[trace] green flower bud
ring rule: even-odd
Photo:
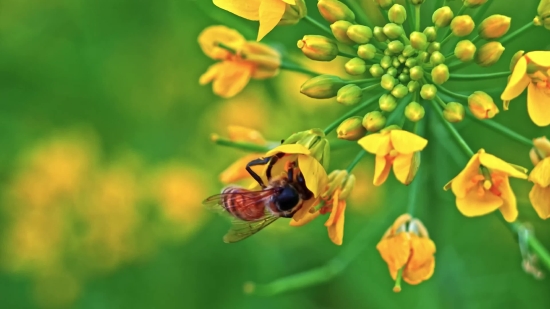
[[[388,74],[384,74],[381,78],[381,83],[380,83],[383,88],[389,91],[390,91],[395,87],[396,81],[394,77]]]
[[[370,74],[374,77],[380,77],[384,74],[385,70],[378,64],[373,64],[370,68],[369,70]]]
[[[363,44],[365,45],[361,45],[358,47],[358,51],[357,53],[359,57],[366,60],[370,60],[374,58],[376,54],[376,50],[377,51],[375,46],[371,44]]]
[[[355,84],[348,84],[339,89],[337,93],[337,102],[343,105],[348,106],[354,105],[356,104],[361,100],[362,96],[362,89],[358,86]]]
[[[485,44],[478,50],[475,56],[475,61],[478,65],[486,67],[495,64],[500,58],[505,49],[500,42],[493,41]]]
[[[506,34],[510,28],[511,18],[503,15],[496,14],[489,17],[482,21],[478,28],[479,34],[481,38],[486,39],[494,39],[499,38]]]
[[[353,25],[349,27],[347,31],[347,35],[350,39],[359,44],[363,44],[368,43],[371,38],[373,37],[373,33],[371,29],[369,27],[361,25]]]
[[[319,0],[317,4],[318,9],[323,18],[332,24],[333,23],[340,20],[345,20],[353,23],[355,20],[355,14],[343,3],[339,1],[335,0]]]
[[[413,56],[416,52],[415,48],[414,47],[410,45],[406,45],[402,53],[402,55],[406,57],[410,57]]]
[[[410,38],[411,46],[417,50],[424,50],[427,46],[427,39],[425,34],[420,32],[415,31],[410,34]]]
[[[358,140],[366,134],[366,130],[362,124],[363,119],[359,116],[355,116],[347,119],[342,122],[338,127],[336,131],[337,133],[337,138],[341,139],[353,141]]]
[[[458,37],[463,37],[469,35],[473,30],[475,26],[475,24],[472,18],[468,15],[461,15],[453,18],[453,19],[450,26],[453,34],[454,35]]]
[[[353,25],[349,22],[344,20],[340,20],[335,22],[330,25],[331,30],[334,36],[339,42],[350,45],[354,45],[355,43],[354,41],[350,39],[347,35],[347,31],[350,26],[352,26]]]
[[[367,66],[365,62],[360,58],[356,57],[351,59],[344,65],[344,67],[346,72],[351,75],[361,75],[366,72],[367,68]]]
[[[467,62],[473,60],[474,57],[477,49],[475,45],[471,41],[467,40],[463,40],[457,43],[454,51],[454,55],[460,60],[463,62]]]
[[[426,27],[423,32],[426,37],[428,42],[432,42],[436,40],[437,38],[437,29],[436,31],[435,27],[432,26],[430,27]]]
[[[397,101],[395,97],[394,97],[390,94],[383,94],[379,99],[379,106],[381,110],[387,112],[391,112],[395,109],[397,105]]]
[[[424,72],[421,66],[415,66],[410,69],[410,73],[409,74],[411,79],[417,81],[422,79],[424,75],[423,76]]]
[[[432,84],[424,84],[421,89],[420,94],[423,99],[427,100],[431,100],[436,97],[437,92],[437,88]]]
[[[397,58],[400,64],[401,63],[405,63],[405,62],[407,58],[405,56],[401,55],[397,56]]]
[[[330,39],[320,35],[305,35],[302,40],[298,40],[297,46],[301,49],[305,56],[313,60],[322,61],[330,61],[336,58],[339,51],[336,42]]]
[[[409,93],[413,93],[419,90],[420,89],[420,85],[419,82],[415,81],[409,81],[407,85],[407,86]]]
[[[441,28],[449,26],[454,16],[453,12],[449,6],[445,6],[438,9],[434,12],[432,16],[432,20],[435,26],[439,28]]]
[[[487,2],[489,0],[463,0],[463,5],[470,8],[475,8],[480,6]]]
[[[377,132],[383,128],[386,124],[386,119],[381,112],[377,111],[373,111],[366,114],[363,119],[362,122],[363,127],[369,132]]]
[[[410,81],[410,77],[409,75],[405,73],[400,73],[402,74],[399,74],[398,78],[401,83],[404,84],[408,83]]]
[[[373,30],[373,35],[377,41],[381,42],[385,42],[388,39],[386,35],[384,34],[383,29],[382,27],[375,26]]]
[[[392,88],[391,95],[399,99],[403,98],[404,97],[408,94],[408,89],[405,85],[401,84],[397,84],[393,89]]]
[[[394,1],[392,0],[374,0],[381,8],[386,10],[390,8],[394,3]]]
[[[297,23],[303,18],[307,15],[307,8],[304,0],[296,0],[294,5],[288,5],[281,19],[278,24],[279,25],[293,25]]]
[[[423,118],[425,114],[425,110],[423,106],[418,103],[413,101],[408,104],[405,108],[405,109],[404,113],[407,118],[408,119],[413,122],[417,122]]]
[[[390,50],[393,54],[397,54],[402,52],[404,48],[404,44],[401,42],[397,40],[393,40],[395,41],[391,41],[388,45],[388,50]]]
[[[314,98],[320,99],[331,98],[336,96],[339,89],[345,85],[347,85],[345,81],[336,76],[330,75],[320,75],[307,80],[301,87],[300,92],[304,94],[309,97]]]
[[[386,55],[386,56],[383,57],[380,62],[380,66],[385,69],[388,69],[391,65],[392,67],[392,59],[391,57]]]
[[[443,111],[443,115],[446,120],[452,123],[460,122],[464,119],[465,111],[464,107],[462,104],[455,102],[451,102],[446,104],[445,108]]]
[[[420,5],[424,3],[426,1],[424,0],[410,0],[410,2],[414,5]]]
[[[512,56],[510,63],[510,71],[513,71],[516,65],[520,58],[524,55],[524,51],[522,50],[521,50],[517,52]]]
[[[404,32],[403,28],[398,25],[394,23],[387,23],[383,28],[383,33],[390,39],[396,39],[400,37],[400,36],[404,34]]]
[[[426,50],[429,53],[433,53],[440,50],[440,43],[438,42],[431,42],[428,46]]]
[[[388,17],[389,21],[399,25],[403,24],[407,17],[406,8],[399,4],[395,4],[389,9],[388,13]]]
[[[408,58],[405,62],[405,66],[409,68],[411,68],[415,66],[416,66],[417,62],[418,61],[414,58]]]
[[[446,82],[449,78],[449,72],[448,67],[444,64],[439,64],[432,69],[431,74],[432,79],[434,83],[440,85]]]
[[[468,105],[470,110],[475,117],[479,119],[486,119],[493,118],[499,111],[498,107],[495,104],[490,96],[484,92],[480,91],[476,91],[468,97]]]
[[[397,75],[397,69],[395,67],[391,67],[387,69],[386,72],[388,74],[394,77],[398,76]]]
[[[441,52],[437,51],[436,51],[432,53],[430,57],[430,63],[434,66],[441,64],[445,62],[445,57]]]

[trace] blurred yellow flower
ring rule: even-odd
[[[501,95],[501,98],[504,102],[504,109],[507,110],[509,101],[517,97],[527,88],[527,105],[529,116],[534,123],[539,126],[545,126],[550,125],[550,51],[534,51],[525,54],[518,60],[514,67],[505,90]]]
[[[527,179],[525,171],[502,160],[490,154],[486,153],[484,149],[480,149],[470,160],[462,171],[444,187],[445,191],[451,188],[456,197],[456,203],[459,210],[462,214],[469,217],[485,215],[499,209],[506,221],[511,222],[515,221],[518,215],[517,204],[516,198],[509,184],[509,177],[513,177],[523,179]]]
[[[274,49],[265,44],[254,42],[247,42],[243,36],[235,30],[222,26],[210,26],[201,32],[199,36],[198,41],[204,53],[212,59],[221,61],[210,66],[207,71],[199,79],[199,83],[203,85],[213,81],[213,89],[214,93],[224,98],[229,98],[234,96],[240,92],[248,83],[250,78],[259,79],[264,79],[273,77],[278,74],[281,61],[280,54]]]
[[[399,280],[399,275],[403,278],[405,282],[415,285],[429,279],[433,274],[435,266],[435,257],[436,247],[433,241],[430,239],[427,231],[423,224],[417,219],[413,219],[409,214],[404,214],[397,218],[391,227],[386,232],[376,247],[384,261],[388,264],[391,277],[398,282],[394,288],[395,293],[401,291]]]

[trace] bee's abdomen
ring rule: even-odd
[[[239,219],[247,221],[254,221],[263,217],[265,212],[265,201],[256,197],[248,196],[241,193],[246,193],[250,191],[242,188],[228,187],[221,192],[225,195],[223,202],[223,206],[230,214]]]

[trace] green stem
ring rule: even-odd
[[[317,76],[321,74],[319,73],[317,73],[304,68],[300,66],[296,65],[292,63],[286,62],[282,62],[280,66],[280,69],[285,70],[303,73],[313,76]]]
[[[533,22],[534,21],[531,21],[519,29],[509,34],[500,40],[501,44],[503,44],[503,45],[522,33],[530,28],[535,26]]]
[[[306,15],[303,19],[315,27],[321,30],[327,34],[331,36],[333,35],[331,30],[311,17],[308,15]]]
[[[359,152],[354,159],[349,165],[346,170],[347,170],[348,174],[349,172],[350,174],[355,167],[367,153],[366,151],[362,149]]]
[[[369,99],[343,115],[327,126],[324,130],[324,134],[327,135],[335,129],[336,129],[341,122],[350,117],[354,115],[370,105],[371,104],[379,99],[377,96],[374,96]]]
[[[211,140],[218,145],[220,145],[252,152],[266,152],[270,150],[270,148],[269,147],[251,143],[243,142],[237,142],[224,138],[221,137],[216,134],[212,134],[211,136]]]
[[[450,74],[449,79],[458,80],[473,80],[484,79],[493,78],[506,77],[510,75],[512,73],[508,72],[496,72],[498,73],[477,74]]]
[[[420,31],[420,5],[415,5],[415,31]]]
[[[472,119],[479,123],[496,131],[528,147],[533,147],[533,142],[529,139],[511,130],[505,126],[498,123],[492,120],[487,119],[483,120],[477,118],[468,110],[466,114]]]
[[[437,101],[444,104],[444,102],[437,96],[436,95],[435,99],[430,101],[433,107],[440,119],[443,124],[447,129],[451,135],[459,145],[464,152],[468,157],[470,157],[474,155],[474,153],[464,140],[457,130],[452,126],[452,124],[445,119],[441,110],[437,105],[436,101]]]

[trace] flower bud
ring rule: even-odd
[[[463,4],[465,7],[474,8],[478,7],[482,5],[488,1],[489,0],[463,0]]]
[[[476,91],[468,97],[468,105],[470,110],[475,117],[479,119],[486,119],[493,118],[499,111],[498,107],[495,104],[490,96],[484,92],[480,91]]]
[[[331,30],[334,36],[339,42],[350,45],[354,45],[355,43],[354,41],[350,39],[347,35],[347,31],[350,26],[352,26],[353,25],[349,22],[344,20],[340,20],[335,22],[330,25]]]
[[[413,122],[417,122],[423,118],[425,114],[425,110],[423,106],[418,103],[413,101],[408,104],[405,109],[404,113],[407,118],[408,119]]]
[[[415,66],[416,66],[417,62],[418,61],[414,58],[408,58],[405,62],[405,66],[409,68],[411,68]]]
[[[346,72],[351,75],[361,75],[366,72],[367,68],[367,66],[365,62],[360,58],[356,57],[351,59],[344,65],[344,67]]]
[[[439,28],[441,28],[449,26],[454,16],[453,12],[449,6],[445,6],[438,9],[434,12],[432,16],[432,20],[435,26]]]
[[[358,86],[355,84],[348,84],[339,89],[337,93],[337,102],[343,105],[348,106],[354,105],[356,104],[361,100],[362,96],[362,89]]]
[[[300,92],[305,95],[312,98],[322,99],[335,97],[337,94],[339,89],[345,85],[347,85],[345,81],[336,76],[330,75],[320,75],[307,80],[301,87]]]
[[[371,38],[373,37],[373,33],[371,29],[371,28],[368,27],[363,25],[353,25],[349,27],[347,31],[347,35],[350,39],[359,44],[363,44],[368,43]]]
[[[381,78],[381,83],[380,83],[383,88],[389,91],[390,91],[395,87],[396,81],[394,77],[388,74],[384,74]]]
[[[382,27],[376,26],[375,26],[373,30],[373,35],[376,39],[376,40],[380,42],[384,42],[388,39],[386,35],[384,34],[383,29]]]
[[[468,15],[461,15],[453,18],[453,19],[450,26],[453,34],[454,35],[458,37],[463,37],[469,35],[473,30],[475,26],[475,24],[472,18]]]
[[[393,89],[392,88],[391,95],[399,99],[403,98],[404,97],[408,94],[408,89],[405,85],[401,84],[397,84]]]
[[[297,46],[301,49],[305,56],[313,60],[322,61],[330,61],[336,58],[339,51],[336,42],[330,39],[320,35],[305,35],[302,40],[298,40]]]
[[[388,74],[394,77],[398,76],[397,75],[397,69],[395,67],[391,67],[387,69],[386,72]]]
[[[394,1],[392,0],[374,0],[381,8],[386,10],[390,8],[394,3]]]
[[[512,56],[510,63],[510,71],[513,71],[516,65],[520,58],[524,55],[524,51],[522,50],[521,50],[517,52]]]
[[[390,22],[400,25],[403,24],[407,17],[406,8],[399,4],[395,4],[389,9],[388,14],[388,18]]]
[[[417,50],[424,50],[427,46],[427,39],[425,34],[420,32],[415,31],[410,34],[410,38],[411,46],[415,48]]]
[[[437,32],[435,28],[436,27],[430,26],[432,27],[426,27],[423,32],[426,37],[428,42],[432,42],[436,40],[437,38]]]
[[[355,14],[343,3],[339,1],[335,0],[319,0],[317,4],[318,9],[323,18],[331,24],[339,20],[345,20],[351,22],[355,22]]]
[[[402,74],[399,74],[398,78],[401,83],[404,84],[408,83],[410,81],[410,77],[409,75],[405,73],[400,73]]]
[[[436,51],[432,53],[430,57],[430,63],[434,66],[441,64],[445,62],[445,57],[441,52],[437,51]]]
[[[409,74],[412,80],[417,81],[422,79],[423,77],[424,72],[421,66],[416,66],[412,68],[411,68]]]
[[[287,5],[284,13],[281,19],[278,24],[279,25],[293,25],[295,24],[307,15],[307,8],[304,0],[296,0],[294,5]]]
[[[440,43],[438,42],[431,42],[428,46],[426,50],[429,53],[433,53],[440,50]]]
[[[452,123],[460,122],[464,119],[465,111],[464,107],[462,104],[455,102],[451,102],[446,104],[445,108],[443,111],[443,115],[446,120]]]
[[[463,40],[457,43],[454,51],[454,55],[460,60],[463,62],[468,62],[472,60],[473,60],[477,48],[476,47],[471,41],[467,40]]]
[[[476,53],[475,57],[475,61],[478,65],[486,67],[495,64],[500,58],[505,49],[500,42],[492,41],[494,42],[489,42],[480,47],[480,48]]]
[[[379,101],[379,106],[381,110],[387,112],[391,112],[396,108],[397,104],[396,98],[394,97],[390,94],[384,94],[380,96]]]
[[[391,57],[386,55],[386,56],[383,57],[380,62],[380,66],[385,69],[387,69],[392,66],[392,59]]]
[[[349,140],[354,141],[359,139],[365,135],[366,129],[362,125],[362,117],[358,116],[354,116],[347,119],[342,122],[338,127],[336,131],[339,139]]]
[[[413,56],[416,52],[415,48],[414,47],[410,45],[406,45],[402,53],[402,55],[406,57],[410,57]]]
[[[427,100],[431,100],[436,97],[437,92],[437,88],[432,84],[424,84],[421,89],[420,94],[423,99]]]
[[[362,45],[359,45],[357,53],[359,57],[366,60],[370,60],[374,58],[376,54],[376,50],[377,51],[375,46],[371,44],[366,44]]]
[[[377,111],[373,111],[366,114],[363,119],[362,122],[363,127],[369,132],[376,132],[380,130],[384,127],[386,123],[386,119],[382,114],[381,112]]]
[[[478,28],[479,34],[481,38],[486,39],[494,39],[499,38],[506,34],[510,28],[511,18],[503,15],[496,14],[489,17],[482,21]]]
[[[418,91],[420,89],[420,85],[418,81],[409,81],[407,85],[408,91],[411,93]]]
[[[397,54],[402,52],[404,48],[404,44],[401,42],[397,40],[393,40],[395,41],[391,41],[388,45],[388,51],[389,49],[392,53]]]
[[[446,82],[449,78],[449,72],[448,67],[444,64],[439,64],[432,69],[431,74],[432,79],[434,83],[440,85]]]
[[[394,23],[388,23],[383,27],[383,31],[386,36],[390,39],[396,39],[400,37],[404,32],[403,28],[398,25]]]
[[[369,70],[370,74],[374,77],[380,77],[383,75],[384,75],[385,70],[378,64],[375,64],[371,66]]]

